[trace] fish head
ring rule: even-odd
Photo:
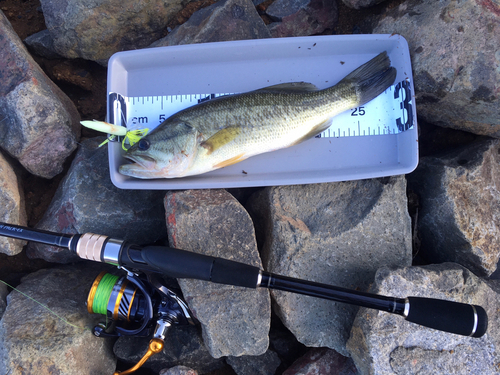
[[[199,135],[197,131],[186,123],[181,121],[170,121],[162,124],[151,133],[132,146],[124,156],[133,163],[121,165],[118,171],[124,175],[144,179],[181,177],[187,172],[195,157]]]

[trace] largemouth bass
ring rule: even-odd
[[[171,116],[127,151],[125,156],[134,163],[121,165],[118,171],[124,175],[145,179],[158,178],[173,178],[201,174],[237,163],[255,155],[292,146],[311,138],[327,129],[335,116],[349,109],[363,105],[377,96],[393,84],[396,76],[396,69],[390,66],[390,59],[385,51],[349,74],[337,84],[327,89],[319,90],[313,85],[308,83],[291,83],[276,85],[245,93],[220,97],[183,110]]]

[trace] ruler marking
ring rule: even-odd
[[[331,138],[385,135],[398,134],[412,128],[414,123],[413,115],[414,101],[407,98],[411,98],[411,87],[403,82],[399,82],[398,84],[390,87],[381,95],[369,103],[364,105],[362,109],[357,111],[347,111],[337,116],[335,122],[339,125],[337,129],[330,128],[321,133],[317,138]],[[159,122],[192,105],[223,96],[234,94],[235,93],[224,93],[163,95],[139,97],[124,97],[126,103],[132,103],[126,106],[126,112],[122,115],[128,120],[134,118],[160,118]]]

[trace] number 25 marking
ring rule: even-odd
[[[363,106],[360,107],[352,109],[351,116],[361,116],[365,115],[365,111]]]

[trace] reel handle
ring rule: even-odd
[[[482,306],[467,304],[444,300],[418,297],[408,297],[409,311],[405,314],[407,321],[431,328],[451,333],[478,338],[482,336],[486,333],[488,325],[488,317],[486,312]]]

